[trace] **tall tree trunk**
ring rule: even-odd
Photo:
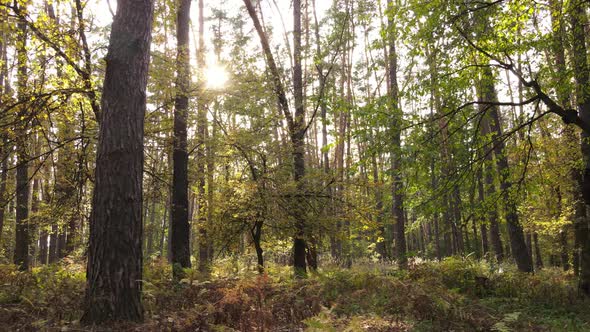
[[[395,239],[396,257],[398,262],[398,266],[403,270],[407,267],[406,244],[404,219],[404,207],[403,184],[401,164],[401,131],[403,115],[399,95],[399,90],[397,80],[397,58],[395,28],[393,13],[388,13],[388,35],[389,55],[388,62],[389,66],[388,71],[388,76],[390,84],[390,89],[389,93],[390,101],[391,130],[392,134],[391,140],[392,194],[393,199],[392,206],[392,214],[395,220]],[[387,0],[388,7],[391,11],[394,5],[392,0]]]
[[[39,260],[41,264],[49,264],[50,245],[49,240],[50,239],[49,235],[50,233],[47,228],[48,225],[44,224],[40,236],[40,241]],[[48,166],[46,170],[46,175],[41,184],[41,189],[42,199],[45,204],[50,205],[51,203],[49,193],[49,189],[47,185],[49,174],[50,169]]]
[[[209,240],[207,235],[208,223],[207,215],[206,176],[205,172],[206,166],[206,159],[207,121],[207,105],[203,97],[198,102],[197,127],[197,184],[198,188],[197,199],[197,209],[199,237],[198,246],[199,244],[199,271],[204,272],[208,271],[210,257],[209,256]],[[204,83],[204,78],[201,74],[205,69],[205,54],[204,23],[204,12],[203,0],[198,0],[199,14],[199,18],[198,22],[199,30],[199,43],[197,51],[197,64],[199,72],[199,86],[202,87]]]
[[[38,130],[40,123],[36,118],[32,123],[33,128],[32,132],[33,136],[32,142],[33,150],[32,152],[36,159],[32,165],[37,172],[33,176],[30,199],[31,200],[29,222],[30,243],[31,247],[29,251],[29,260],[32,266],[36,265],[36,261],[38,252],[38,246],[42,246],[40,238],[38,243],[35,238],[38,233],[40,222],[39,210],[41,203],[40,187],[42,171],[40,173],[43,163],[41,155],[41,134]],[[42,74],[41,82],[42,86],[44,79]]]
[[[492,166],[493,156],[490,147],[490,151],[483,151],[486,155],[484,163],[486,198],[489,200],[486,205],[489,205],[487,209],[487,216],[490,226],[490,238],[495,255],[496,260],[499,262],[503,261],[504,257],[504,251],[500,233],[498,217],[497,204],[498,199],[495,194],[496,192],[494,181],[494,171]],[[483,131],[482,136],[488,135],[490,131],[489,126],[489,120],[487,116],[484,116],[481,125]],[[489,144],[494,144],[490,142]]]
[[[29,195],[28,170],[29,164],[27,148],[27,136],[29,112],[26,102],[27,78],[27,53],[26,49],[27,37],[27,32],[25,20],[20,18],[17,25],[18,29],[16,45],[17,51],[17,90],[19,101],[22,103],[18,111],[18,115],[15,133],[16,133],[16,153],[17,157],[16,178],[16,218],[15,241],[14,262],[20,270],[27,270],[29,267],[29,244],[30,240],[28,215]]]
[[[532,260],[533,254],[533,250],[532,233],[529,231],[528,230],[525,234],[525,241],[527,248],[527,252],[528,254],[531,258]]]
[[[480,221],[481,244],[482,252],[482,257],[486,258],[489,251],[488,232],[484,216]],[[483,170],[484,166],[483,165],[477,170],[478,194],[478,200],[481,205],[485,204],[484,184],[483,177]]]
[[[58,227],[57,242],[57,258],[59,259],[64,258],[67,254],[67,243],[66,226],[62,225]]]
[[[371,156],[373,179],[375,201],[375,205],[376,221],[378,229],[376,244],[376,251],[380,256],[381,260],[388,258],[386,240],[386,233],[385,226],[383,222],[383,196],[381,188],[381,183],[380,179],[376,153],[372,151]]]
[[[491,129],[489,124],[490,118],[486,113],[488,107],[480,103],[479,108],[482,117],[479,130],[481,136],[484,140],[479,152],[483,157],[483,164],[480,171],[485,178],[485,182],[480,176],[480,186],[479,190],[480,202],[486,207],[487,215],[487,220],[490,226],[490,239],[496,260],[500,263],[504,258],[504,251],[499,228],[498,217],[496,191],[494,181],[494,170],[492,166],[493,160],[493,143],[486,139],[490,134]],[[479,98],[483,98],[483,92],[480,85],[477,86]]]
[[[566,83],[567,77],[560,77],[557,75],[566,75],[567,70],[566,65],[564,39],[566,38],[562,15],[563,9],[561,0],[550,0],[551,20],[553,35],[552,46],[556,70],[555,76],[556,92],[559,103],[564,107],[569,109],[571,108],[570,95],[563,86],[567,87]],[[583,201],[579,199],[582,195],[580,191],[582,178],[579,169],[575,166],[580,157],[578,153],[572,153],[568,150],[568,155],[564,157],[570,160],[570,178],[572,182],[572,189],[571,193],[574,198],[574,226],[577,220],[584,219],[585,211],[585,207]],[[569,227],[566,226],[561,230],[559,235],[562,251],[562,265],[565,271],[569,269],[569,261],[567,247],[567,235]],[[565,125],[564,136],[572,152],[580,143],[576,135],[573,127]],[[559,212],[558,219],[561,213],[561,192],[558,185],[557,188]],[[574,243],[574,256],[576,250]]]
[[[141,298],[142,268],[142,194],[144,120],[146,105],[146,95],[151,39],[151,27],[153,15],[153,0],[119,1],[112,28],[106,60],[106,72],[103,87],[101,106],[102,117],[98,141],[94,192],[91,211],[87,271],[87,284],[84,305],[84,312],[80,323],[87,325],[120,320],[142,321],[143,317]]]
[[[75,164],[76,160],[74,141],[67,143],[60,149],[56,166],[54,194],[55,198],[55,202],[58,206],[59,215],[57,219],[62,222],[59,228],[58,241],[58,257],[62,258],[73,251],[79,239],[78,225],[79,217],[75,211],[76,193],[76,173]],[[71,140],[74,135],[74,128],[75,124],[64,116],[62,125],[59,125],[58,132],[60,139],[64,141]]]
[[[1,145],[2,143],[0,154],[0,172],[1,170],[0,179],[0,246],[2,243],[2,237],[5,215],[6,206],[8,203],[6,190],[8,177],[8,166],[9,152],[8,141],[6,137],[3,137]]]
[[[250,0],[243,0],[257,32],[263,49],[269,70],[272,76],[274,91],[278,99],[278,103],[287,123],[291,144],[293,160],[293,175],[298,193],[303,193],[304,189],[303,178],[305,174],[304,143],[305,134],[307,129],[305,119],[305,111],[303,104],[301,57],[301,0],[294,0],[294,53],[295,61],[293,71],[293,83],[295,99],[295,115],[291,113],[282,80],[265,33],[254,8]],[[297,195],[292,213],[295,220],[294,244],[293,248],[294,256],[294,271],[296,277],[304,277],[307,273],[306,261],[305,228],[305,214],[303,197]]]
[[[29,222],[29,230],[31,237],[38,233],[38,227],[40,223],[39,213],[40,201],[41,197],[39,196],[40,182],[40,178],[35,178],[32,183],[31,204],[31,214]],[[45,240],[45,244],[41,243],[43,242],[41,235],[39,233],[38,252],[36,257],[35,248],[32,248],[29,251],[29,260],[31,263],[31,267],[36,265],[35,259],[39,258],[40,264],[44,264],[40,253],[43,249],[44,244],[46,247],[46,238]],[[34,247],[36,246],[36,241],[32,237],[31,241],[31,245]],[[35,144],[40,143],[37,138]],[[35,165],[36,168],[39,165]],[[37,156],[39,154],[34,154]]]
[[[519,270],[525,272],[533,272],[533,266],[530,255],[528,255],[524,237],[524,233],[518,217],[516,204],[511,196],[511,190],[512,184],[510,178],[510,170],[505,150],[505,144],[502,135],[502,131],[500,121],[499,111],[497,106],[490,106],[483,115],[489,118],[489,125],[492,136],[493,149],[495,157],[497,170],[500,177],[500,197],[502,197],[504,209],[504,213],[507,223],[511,251]],[[482,77],[480,82],[481,100],[488,102],[497,102],[498,100],[496,91],[494,85],[494,79],[491,67],[487,66],[482,69]]]
[[[535,265],[537,269],[539,269],[543,268],[543,262],[539,245],[538,240],[538,235],[535,231],[533,234],[533,242],[535,254]]]
[[[152,197],[148,211],[149,211],[149,221],[147,224],[145,232],[145,237],[147,237],[146,249],[145,252],[147,257],[149,258],[153,252],[154,246],[154,239],[156,235],[156,223],[155,225],[156,219],[156,198]]]
[[[579,115],[584,122],[590,123],[590,72],[587,58],[588,52],[586,46],[586,34],[583,28],[587,25],[586,4],[582,1],[578,0],[570,1],[570,20],[572,36],[574,77],[577,83],[576,96],[579,111]],[[579,245],[581,245],[579,257],[580,270],[579,277],[579,287],[582,292],[590,297],[590,217],[577,219],[576,231]],[[584,162],[584,167],[582,183],[582,189],[583,197],[587,211],[590,207],[590,133],[583,131],[581,149]]]
[[[6,207],[8,203],[7,189],[8,171],[8,162],[10,155],[10,148],[8,145],[8,136],[5,132],[0,135],[0,173],[0,246],[2,243],[2,238]],[[8,79],[8,70],[7,51],[8,47],[7,42],[7,31],[3,30],[0,36],[0,91],[2,94],[0,98],[1,103],[7,102],[12,93],[10,83]],[[8,13],[7,12],[1,12],[4,20]]]
[[[59,258],[58,255],[58,225],[54,222],[51,227],[51,230],[49,236],[49,255],[48,260],[49,264],[51,264],[57,262]]]
[[[294,178],[297,188],[297,192],[301,194],[305,190],[303,180],[305,173],[304,142],[306,130],[305,111],[303,101],[303,87],[301,57],[301,0],[293,0],[293,10],[294,28],[293,32],[294,48],[294,57],[293,80],[295,114],[294,119],[294,129],[291,133],[291,140],[293,148],[293,164]],[[304,198],[299,196],[296,205],[296,219],[295,224],[296,232],[294,240],[294,264],[295,274],[301,277],[306,275],[306,229],[304,205]]]
[[[453,227],[455,241],[457,250],[457,254],[463,255],[465,251],[465,241],[469,242],[468,241],[468,237],[463,235],[465,228],[462,220],[461,209],[462,204],[460,196],[459,187],[456,183],[453,187],[452,197],[453,207],[452,206],[453,214]],[[451,164],[452,173],[457,173],[454,161]]]
[[[190,0],[179,0],[177,4],[177,28],[176,32],[177,46],[177,56],[176,63],[177,69],[175,106],[174,117],[174,141],[173,164],[173,183],[171,213],[172,218],[170,223],[171,259],[172,264],[184,268],[190,267],[190,227],[188,217],[188,167],[187,134],[188,106],[189,100],[188,96],[190,81],[189,46]],[[173,272],[175,278],[180,278],[183,271],[174,265]]]
[[[164,213],[162,214],[161,231],[159,241],[159,245],[160,257],[166,257],[170,256],[166,253],[165,255],[166,249],[165,241],[168,228],[167,226],[167,222],[170,218],[169,217],[169,200],[167,200],[167,201],[164,205]]]

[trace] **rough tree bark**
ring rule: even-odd
[[[565,58],[565,50],[564,41],[566,37],[562,14],[562,2],[557,0],[550,0],[551,22],[553,32],[552,39],[552,47],[556,70],[555,73],[556,94],[559,102],[563,107],[571,108],[571,104],[566,75],[567,70]],[[583,201],[579,198],[582,196],[580,191],[582,178],[579,169],[575,166],[570,166],[570,170],[569,174],[572,185],[571,193],[575,199],[574,204],[574,225],[576,225],[577,221],[584,218],[585,208]],[[559,240],[561,244],[561,249],[562,265],[565,271],[569,269],[569,257],[567,249],[567,234],[570,227],[566,226],[559,232]],[[573,151],[580,144],[579,139],[576,135],[573,126],[566,125],[564,129],[564,137]],[[575,165],[580,156],[578,153],[573,153],[569,152],[564,158],[568,159],[571,165]],[[559,186],[555,187],[558,199],[558,219],[561,213],[561,191]]]
[[[190,81],[189,46],[190,0],[179,0],[177,4],[177,28],[176,32],[177,46],[177,56],[176,63],[177,69],[175,106],[174,113],[174,136],[172,197],[170,230],[171,234],[170,238],[171,260],[172,264],[185,268],[190,267],[190,226],[188,218],[188,161],[187,142],[188,96]],[[181,278],[182,270],[174,266],[173,273],[175,278]]]
[[[485,220],[485,217],[482,217],[480,221],[481,244],[482,252],[482,257],[486,258],[489,252],[489,247],[487,227]],[[485,200],[484,187],[483,175],[483,171],[484,165],[477,170],[478,194],[478,199],[480,204],[484,204]]]
[[[90,232],[87,269],[87,284],[81,323],[87,325],[120,320],[142,321],[143,317],[141,297],[142,263],[142,192],[144,117],[146,108],[146,90],[150,52],[153,0],[119,0],[112,28],[106,60],[106,71],[101,102],[102,116],[98,139],[95,183],[90,221]]]
[[[27,147],[28,109],[25,102],[27,85],[27,53],[26,49],[27,39],[27,33],[26,22],[21,18],[18,22],[17,27],[18,28],[16,45],[17,53],[17,92],[19,100],[22,102],[17,114],[18,118],[15,129],[16,137],[15,143],[16,147],[17,162],[16,171],[16,220],[15,239],[14,262],[20,270],[27,270],[29,266],[29,245],[30,239],[28,219],[29,192],[30,190],[28,180],[28,169],[29,165]],[[19,10],[26,10],[24,7]]]
[[[206,163],[207,117],[207,105],[203,97],[198,100],[197,125],[197,142],[198,146],[197,150],[197,183],[198,187],[197,204],[198,227],[199,237],[198,241],[199,253],[199,271],[206,272],[209,267],[209,242],[207,232],[208,221],[207,214],[206,178],[205,169]],[[199,43],[197,51],[197,64],[200,72],[199,75],[200,80],[199,84],[202,89],[204,83],[203,80],[204,76],[200,74],[205,68],[205,50],[203,0],[198,0],[199,14],[199,18],[198,22],[199,30]]]
[[[4,133],[0,134],[0,173],[1,171],[0,180],[0,244],[1,246],[5,212],[8,201],[6,198],[6,191],[8,175],[8,161],[10,154],[10,149],[8,145],[8,136]],[[11,87],[8,79],[8,73],[7,50],[8,46],[6,42],[1,41],[6,41],[7,32],[3,30],[0,39],[0,61],[2,64],[0,68],[0,92],[2,92],[2,96],[0,98],[0,102],[7,102],[11,95]],[[7,13],[2,13],[3,19]]]
[[[480,184],[482,191],[480,197],[484,203],[484,192],[485,194],[485,199],[492,200],[485,205],[492,204],[487,209],[487,217],[490,227],[490,239],[496,260],[499,262],[503,261],[504,257],[504,251],[500,234],[498,218],[498,213],[496,205],[497,198],[495,196],[496,191],[494,181],[494,170],[492,166],[493,158],[492,151],[492,147],[481,152],[485,155],[482,167],[485,179],[485,184]],[[484,117],[481,122],[480,127],[480,132],[482,137],[486,137],[490,135],[489,119],[489,115],[483,115]],[[486,109],[485,105],[480,105],[480,112],[484,113]],[[494,143],[486,141],[489,145]]]
[[[587,124],[590,123],[590,72],[587,58],[588,52],[586,45],[586,35],[583,27],[587,25],[586,4],[582,1],[576,0],[570,2],[569,13],[572,37],[574,77],[577,84],[576,96],[580,119]],[[590,217],[577,219],[576,226],[576,237],[580,246],[579,251],[579,263],[580,267],[579,278],[579,287],[582,292],[590,297]],[[585,129],[582,133],[582,140],[581,149],[584,162],[584,166],[582,182],[582,192],[584,201],[586,206],[586,211],[590,206],[590,132]]]
[[[401,124],[403,115],[400,103],[398,83],[397,82],[397,58],[395,28],[393,13],[388,12],[388,43],[389,47],[388,68],[390,106],[391,126],[391,144],[392,148],[391,155],[392,181],[392,195],[393,199],[392,208],[392,214],[395,220],[395,249],[398,266],[403,269],[407,267],[406,244],[405,233],[403,183],[401,165]],[[388,11],[393,11],[393,0],[387,0]]]
[[[503,201],[504,213],[507,223],[510,242],[510,249],[520,271],[529,272],[533,272],[533,266],[531,258],[527,252],[523,229],[518,217],[516,205],[510,193],[512,185],[509,172],[510,170],[505,150],[505,145],[502,134],[499,111],[497,105],[486,106],[486,112],[482,115],[489,118],[489,125],[492,136],[492,147],[494,152],[497,170],[500,178],[500,196]],[[485,66],[482,70],[482,75],[480,83],[481,100],[487,102],[497,102],[498,98],[494,85],[493,73],[491,67]]]
[[[8,170],[8,162],[9,156],[8,141],[5,136],[2,141],[2,150],[0,153],[0,163],[1,167],[0,182],[0,245],[2,242],[2,235],[4,223],[5,211],[6,206],[8,202],[5,197],[6,197],[6,190]]]

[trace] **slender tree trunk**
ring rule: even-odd
[[[576,99],[579,111],[579,115],[584,122],[590,123],[590,72],[587,58],[588,52],[586,46],[586,34],[583,27],[587,25],[586,4],[582,1],[576,0],[570,2],[570,20],[572,37],[573,53],[573,73],[577,84]],[[577,219],[576,229],[577,241],[580,245],[579,252],[579,263],[580,267],[579,278],[579,287],[582,292],[590,297],[590,219],[586,214],[586,217]],[[587,211],[590,207],[590,132],[582,131],[581,149],[584,162],[584,166],[582,182],[582,192],[584,201],[586,206]]]
[[[538,235],[535,231],[533,234],[533,240],[535,255],[535,265],[537,269],[539,269],[543,268],[543,263],[540,249],[538,241]]]
[[[552,46],[557,75],[566,75],[565,48],[564,44],[565,34],[565,27],[562,23],[562,3],[558,0],[550,0],[551,19],[553,34]],[[582,179],[576,166],[570,166],[570,178],[572,182],[572,195],[575,199],[574,204],[574,226],[579,218],[584,218],[585,210],[584,204],[579,198],[581,195],[580,188]],[[556,75],[556,93],[560,104],[569,109],[571,108],[570,95],[562,86],[566,84],[566,79]],[[565,271],[569,269],[569,260],[567,246],[567,234],[569,227],[564,227],[559,234],[559,238],[562,250],[561,254],[562,260],[562,265]],[[564,136],[567,141],[569,147],[574,151],[576,145],[580,144],[573,127],[565,125]],[[580,156],[576,153],[572,153],[569,151],[568,155],[564,157],[570,160],[570,165],[575,165]],[[558,219],[561,214],[561,192],[558,185],[556,191],[558,199]]]
[[[503,261],[504,257],[504,251],[500,233],[496,203],[497,199],[493,175],[493,169],[491,163],[493,161],[491,151],[484,151],[487,155],[485,159],[485,181],[486,195],[488,200],[492,200],[491,202],[487,202],[488,208],[488,220],[490,224],[490,236],[493,250],[494,250],[496,260],[499,262]],[[482,120],[482,127],[486,127],[483,137],[489,133],[489,123],[487,119]]]
[[[8,135],[4,133],[0,135],[1,144],[0,147],[0,226],[0,246],[2,243],[2,238],[4,226],[6,207],[8,203],[7,189],[8,171],[8,162],[10,155],[10,148],[8,145]],[[10,83],[8,79],[7,42],[7,31],[2,31],[0,38],[0,61],[1,65],[0,70],[0,92],[3,94],[0,97],[0,102],[6,102],[12,93]],[[2,19],[5,19],[7,12],[2,12]]]
[[[507,223],[510,242],[511,253],[515,260],[520,271],[527,272],[532,272],[533,268],[531,259],[527,252],[523,230],[518,217],[516,204],[511,197],[510,192],[512,184],[509,179],[509,167],[503,141],[501,140],[502,134],[499,115],[496,108],[492,108],[491,113],[492,119],[491,124],[491,128],[498,140],[495,144],[494,153],[496,157],[496,164],[500,178],[500,184],[501,196],[504,202],[505,216]]]
[[[48,260],[49,264],[51,264],[57,262],[59,258],[58,255],[58,226],[56,223],[52,223],[51,230],[49,236],[49,256]]]
[[[485,220],[485,216],[481,216],[480,221],[481,244],[482,252],[482,257],[486,258],[489,252],[488,232]],[[478,198],[480,206],[484,206],[485,202],[484,186],[483,173],[484,165],[478,168],[477,174],[478,190]]]
[[[28,214],[29,196],[28,169],[29,165],[27,147],[28,123],[29,111],[25,102],[27,86],[27,54],[26,50],[27,36],[26,24],[24,19],[20,19],[17,25],[18,29],[16,45],[17,51],[17,91],[19,99],[22,103],[18,112],[17,124],[15,129],[16,137],[16,153],[17,157],[16,178],[16,218],[15,241],[14,262],[20,270],[27,270],[29,267],[29,250],[30,240]]]
[[[258,35],[264,52],[268,67],[272,75],[274,91],[278,99],[278,103],[286,121],[291,142],[293,161],[293,175],[298,194],[303,193],[304,189],[303,178],[305,174],[304,141],[306,131],[305,112],[303,104],[301,57],[301,0],[294,0],[293,4],[294,12],[294,54],[293,83],[295,99],[295,112],[294,117],[289,108],[288,102],[279,71],[265,33],[250,0],[243,1],[252,20]],[[294,269],[296,277],[305,277],[307,270],[305,252],[306,248],[305,241],[305,214],[303,209],[304,203],[303,198],[299,194],[293,208],[293,213],[295,221],[294,243],[293,247],[294,255]]]
[[[263,250],[261,244],[261,239],[262,223],[261,221],[257,221],[254,226],[251,230],[251,234],[257,256],[257,267],[259,275],[264,273],[264,261]]]
[[[209,242],[207,234],[208,223],[207,216],[206,178],[205,170],[206,168],[206,150],[207,116],[206,101],[202,98],[198,101],[197,128],[197,143],[199,146],[197,149],[197,184],[198,188],[197,199],[197,207],[199,238],[198,244],[199,246],[199,271],[206,272],[209,266]],[[203,0],[198,0],[199,14],[199,42],[197,54],[197,63],[199,71],[200,87],[204,84],[202,72],[205,68],[205,52],[204,25]]]
[[[306,131],[305,112],[303,101],[303,88],[301,58],[301,0],[293,0],[293,8],[294,30],[293,29],[294,51],[293,86],[294,92],[295,113],[294,122],[294,129],[291,133],[291,140],[293,147],[294,180],[297,186],[297,192],[301,194],[305,190],[303,180],[305,173],[304,140]],[[306,231],[305,213],[304,208],[304,198],[300,197],[296,205],[296,219],[295,223],[296,233],[294,240],[294,264],[295,274],[300,277],[306,275],[306,243],[305,239]]]
[[[465,241],[468,242],[468,238],[463,236],[465,230],[465,226],[462,221],[461,208],[462,204],[460,196],[459,187],[456,183],[453,187],[452,197],[453,205],[452,209],[453,211],[453,227],[454,235],[457,251],[457,253],[463,255],[465,251]],[[457,173],[456,168],[453,161],[452,166],[453,173]]]
[[[397,78],[397,69],[398,65],[397,60],[396,42],[395,27],[393,16],[390,12],[388,20],[388,29],[389,59],[388,57],[389,70],[388,75],[390,83],[390,90],[389,92],[390,102],[392,141],[391,163],[392,171],[392,195],[393,199],[392,208],[392,214],[396,221],[395,228],[395,239],[396,257],[400,268],[404,270],[407,266],[406,246],[404,218],[404,207],[403,184],[401,164],[401,129],[403,117],[403,113],[401,108]],[[392,0],[388,0],[387,3],[390,10],[394,6]]]
[[[525,241],[527,248],[527,252],[528,254],[531,258],[532,260],[533,254],[533,248],[532,237],[532,233],[529,231],[525,233]]]
[[[68,142],[62,147],[58,156],[54,191],[56,200],[55,201],[59,208],[60,217],[57,219],[63,221],[59,228],[58,241],[58,254],[59,258],[63,258],[69,253],[73,252],[78,241],[79,233],[78,221],[80,216],[75,212],[76,193],[77,189],[75,183],[76,179],[75,160],[75,151],[74,142]],[[65,141],[72,138],[74,134],[74,122],[67,120],[64,116],[63,123],[58,130],[58,134],[61,140]]]
[[[382,260],[388,258],[386,242],[386,235],[385,226],[383,222],[383,196],[381,188],[381,184],[377,162],[377,158],[376,153],[372,153],[371,157],[373,176],[373,185],[375,186],[374,193],[375,198],[376,220],[377,225],[378,229],[376,245],[376,250]]]
[[[164,208],[164,212],[162,216],[161,231],[160,235],[159,244],[160,256],[163,257],[168,257],[168,256],[167,252],[165,255],[166,249],[165,242],[167,230],[167,220],[169,220],[169,208],[168,210],[169,205],[166,201]]]
[[[47,225],[43,224],[40,233],[39,243],[40,241],[39,248],[39,264],[47,264],[48,262],[49,246],[48,241],[49,233],[47,229]],[[48,205],[51,203],[48,196],[48,192],[45,187],[45,183],[49,181],[45,179],[41,179],[40,189],[42,196],[42,201]],[[45,176],[46,177],[50,176],[47,173]]]
[[[149,258],[153,252],[154,246],[154,240],[156,233],[156,226],[155,221],[156,223],[156,199],[154,196],[151,201],[150,208],[148,209],[149,213],[149,221],[147,224],[145,235],[147,237],[146,250],[146,256]]]
[[[188,167],[187,134],[188,106],[189,101],[188,94],[190,87],[189,44],[190,0],[179,0],[177,6],[177,29],[176,33],[177,45],[177,72],[174,123],[173,184],[171,210],[172,208],[172,217],[170,225],[171,237],[171,264],[184,268],[190,267],[190,227],[188,217]],[[180,278],[183,271],[175,266],[173,269],[175,278]]]
[[[38,232],[38,227],[40,223],[39,213],[40,201],[41,197],[39,196],[40,184],[40,180],[37,175],[33,181],[32,185],[31,202],[31,215],[29,222],[30,228],[30,232],[31,236]],[[32,266],[36,266],[35,261],[41,255],[39,250],[38,254],[39,256],[35,256],[35,250],[31,249],[29,252],[29,259]],[[39,145],[40,141],[38,137],[36,137],[35,142],[36,148],[35,155],[38,156],[39,154]],[[39,236],[39,249],[43,246],[41,236]],[[31,239],[32,244],[33,246],[34,239]],[[35,165],[35,167],[39,167],[39,165]],[[40,264],[44,264],[42,261]],[[46,240],[45,243],[46,246]]]
[[[91,211],[87,271],[87,281],[82,324],[91,325],[120,320],[140,321],[144,318],[141,300],[142,268],[142,193],[144,122],[153,12],[153,2],[149,0],[119,0],[112,28],[106,60],[106,72],[103,87],[101,110],[102,117],[98,141],[94,192]]]
[[[7,198],[6,191],[8,176],[8,166],[9,152],[8,141],[6,137],[3,137],[2,144],[0,154],[0,172],[1,170],[0,179],[0,246],[2,243],[2,238],[6,207],[8,203]]]
[[[214,177],[215,171],[215,148],[214,144],[217,135],[216,122],[211,122],[212,129],[210,134],[207,132],[208,141],[206,146],[207,152],[207,215],[208,227],[213,227],[214,219],[213,220],[214,204],[214,199],[215,181]],[[214,242],[208,238],[208,254],[209,262],[212,263],[214,256]],[[217,118],[218,103],[216,100],[215,105],[214,118]],[[211,231],[210,236],[211,238]]]
[[[524,233],[518,217],[516,205],[510,193],[512,184],[509,178],[509,166],[507,157],[505,151],[505,145],[502,136],[502,132],[499,113],[497,106],[492,106],[487,109],[483,116],[489,118],[489,125],[492,136],[492,143],[498,172],[500,176],[500,197],[502,197],[504,208],[504,214],[507,222],[511,251],[514,258],[520,271],[529,272],[533,272],[533,265],[530,256],[528,255],[524,237]],[[480,100],[495,102],[498,100],[496,91],[494,85],[492,69],[488,66],[483,68],[480,91],[481,91]]]
[[[64,226],[58,226],[57,245],[57,258],[60,259],[66,257],[67,253],[67,244],[66,227]]]

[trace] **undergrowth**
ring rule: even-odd
[[[208,277],[188,269],[182,282],[173,281],[170,265],[160,260],[151,261],[144,269],[143,294],[146,320],[141,324],[121,324],[110,326],[108,330],[156,331],[452,331],[590,331],[590,302],[577,294],[574,276],[555,269],[545,269],[533,275],[520,273],[510,266],[491,266],[487,263],[469,259],[449,258],[441,262],[424,262],[412,264],[407,271],[399,271],[388,264],[358,264],[349,269],[327,267],[303,280],[293,280],[289,267],[270,265],[265,275],[257,275],[253,269],[232,258],[217,263]],[[85,283],[83,265],[66,260],[60,264],[37,268],[30,272],[18,272],[13,265],[0,265],[0,330],[61,330],[65,328],[80,330],[94,330],[78,326]]]

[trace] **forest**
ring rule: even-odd
[[[0,0],[0,331],[590,331],[590,2],[583,0]]]

